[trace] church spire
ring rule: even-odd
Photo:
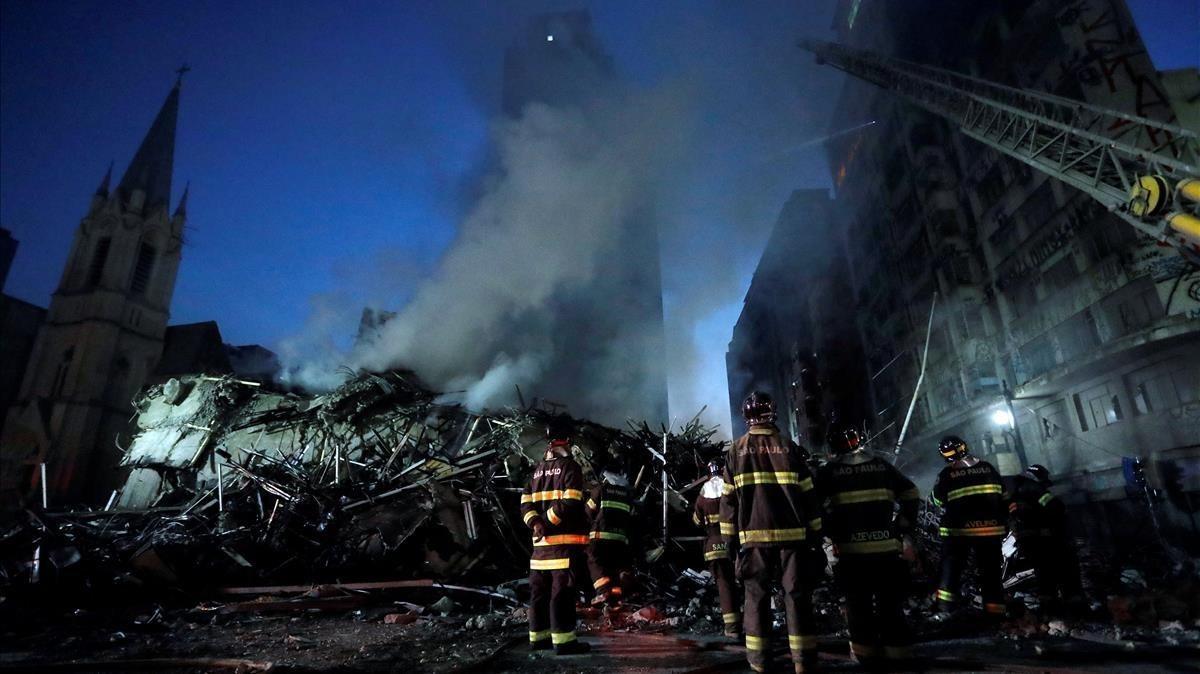
[[[108,169],[96,191],[95,195],[99,197],[107,197],[109,193],[113,167],[113,162],[110,161]]]
[[[168,207],[170,199],[173,160],[181,81],[177,81],[172,89],[128,167],[117,189],[124,199],[128,200],[136,189],[145,192],[145,208]]]
[[[190,181],[185,185],[185,189],[178,204],[174,214],[176,217],[181,216],[186,217],[186,210],[189,192],[190,190]]]

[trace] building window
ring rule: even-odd
[[[153,272],[156,255],[156,251],[154,247],[144,242],[140,244],[138,255],[133,273],[131,291],[135,294],[144,294],[149,284],[150,279]]]
[[[1133,401],[1135,409],[1135,414],[1140,415],[1149,414],[1152,410],[1149,400],[1144,382],[1137,385],[1134,390]]]
[[[94,287],[100,284],[111,245],[111,237],[104,237],[98,241],[94,250],[92,259],[87,278],[87,287]]]
[[[62,358],[56,371],[53,386],[53,391],[52,395],[56,397],[60,396],[65,388],[65,384],[70,367],[73,360],[74,348],[70,347],[64,351]]]

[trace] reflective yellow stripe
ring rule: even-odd
[[[868,554],[892,552],[898,552],[902,549],[899,541],[894,539],[885,540],[861,542],[839,543],[835,546],[839,554]]]
[[[561,518],[557,516],[555,512],[553,506],[546,511],[546,515],[552,524],[558,525],[562,522]]]
[[[528,525],[531,519],[538,517],[538,513],[532,510],[525,513],[523,517],[524,522]]]
[[[725,522],[720,522],[720,533],[723,535],[727,535],[731,536],[736,533],[736,529],[734,524]]]
[[[914,488],[902,491],[896,496],[900,500],[920,500],[920,492],[918,488],[914,487]]]
[[[728,558],[729,554],[727,550],[712,550],[704,553],[704,558],[706,561],[710,561]]]
[[[943,601],[955,601],[958,597],[953,593],[944,589],[938,589],[936,593],[936,599]]]
[[[940,507],[944,505],[943,501],[936,496],[931,494],[930,498],[934,505]]]
[[[588,537],[582,534],[562,534],[558,535],[545,536],[540,540],[534,542],[534,547],[543,547],[559,545],[583,545],[587,543]]]
[[[822,518],[818,517],[812,519],[808,521],[808,526],[810,530],[817,531],[821,530],[822,526]]]
[[[749,530],[740,532],[739,539],[742,544],[755,543],[771,543],[780,542],[801,541],[806,539],[807,532],[807,528],[795,528],[793,529],[773,529]]]
[[[563,558],[561,559],[530,559],[530,566],[531,570],[562,570],[570,568],[570,558]]]
[[[947,502],[969,496],[987,494],[1000,494],[1004,491],[1002,485],[996,484],[987,484],[961,488],[950,491],[947,495]]]
[[[694,523],[694,524],[699,525],[698,526],[702,524],[702,522],[698,514],[694,513],[693,512],[693,517],[692,519]]]
[[[623,502],[612,500],[602,500],[600,504],[601,509],[606,508],[621,510],[627,512],[631,512],[631,506],[628,504]]]
[[[603,531],[595,531],[590,534],[590,539],[605,540],[609,540],[623,542],[628,542],[628,539],[626,535],[618,533]]]
[[[548,628],[547,630],[537,631],[529,631],[529,637],[531,642],[536,642],[546,640],[551,638],[551,632]]]
[[[594,510],[597,509],[597,505],[595,501],[593,499],[589,498],[586,503],[586,506],[590,509]]]
[[[1006,532],[1005,526],[993,526],[989,527],[961,528],[955,528],[939,527],[939,534],[942,536],[968,536],[975,537],[998,536],[1003,536]]]
[[[746,649],[757,651],[765,650],[766,642],[765,638],[746,634],[745,639]]]
[[[1045,506],[1049,503],[1055,498],[1053,494],[1047,493],[1040,498],[1038,502],[1041,506]]]
[[[555,646],[560,645],[575,641],[576,639],[576,635],[574,631],[569,632],[553,632],[551,635],[552,641]]]
[[[811,478],[801,479],[799,472],[777,471],[775,472],[753,472],[745,473],[734,476],[735,487],[740,488],[759,484],[798,485],[803,492],[812,489],[813,485]]]
[[[530,494],[522,495],[521,503],[540,502],[552,500],[566,499],[583,500],[583,491],[576,489],[567,489],[565,490],[551,490],[536,492]]]
[[[611,578],[604,576],[595,581],[593,585],[594,589],[598,589],[611,582]]]
[[[789,649],[793,651],[809,650],[817,648],[817,637],[812,635],[794,635],[788,634]]]
[[[721,519],[719,514],[712,514],[706,516],[706,522],[709,524],[720,524]]]
[[[895,497],[894,490],[883,488],[842,492],[834,495],[831,501],[835,505],[859,503],[879,501],[892,501]]]
[[[735,624],[740,621],[740,614],[737,612],[733,612],[729,613],[722,613],[722,619],[724,624]]]

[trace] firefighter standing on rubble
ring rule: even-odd
[[[857,430],[849,428],[830,444],[834,457],[820,469],[816,478],[820,497],[825,505],[824,532],[832,541],[838,560],[834,573],[845,597],[852,657],[864,665],[881,664],[886,660],[908,660],[911,656],[912,634],[903,611],[908,581],[908,567],[901,555],[904,548],[912,545],[909,535],[916,522],[920,499],[919,491],[912,482],[890,463],[865,451]]]
[[[584,507],[584,482],[582,470],[571,456],[572,426],[568,420],[555,418],[546,426],[549,445],[542,461],[535,466],[531,480],[521,496],[522,519],[533,532],[533,550],[530,563],[530,605],[528,611],[531,650],[554,648],[559,655],[587,653],[591,646],[577,640],[575,632],[577,593],[572,566],[579,563],[579,558],[588,540],[588,522]]]
[[[770,610],[772,586],[776,580],[781,581],[787,622],[789,647],[796,672],[814,672],[817,661],[815,620],[812,607],[813,582],[806,570],[806,560],[811,559],[811,545],[819,544],[821,527],[819,505],[812,477],[799,449],[776,428],[774,403],[767,393],[755,391],[744,400],[743,414],[750,431],[734,442],[728,453],[720,526],[723,534],[736,537],[740,547],[736,565],[737,576],[743,581],[745,594],[744,627],[747,658],[752,669],[765,672],[772,621]]]
[[[588,548],[588,564],[595,593],[593,604],[605,603],[616,604],[621,601],[632,580],[631,564],[632,556],[630,530],[633,519],[633,501],[626,471],[619,467],[613,466],[603,471],[600,484],[593,488],[586,503],[587,512],[591,520]]]
[[[937,477],[931,497],[934,504],[944,509],[939,526],[939,533],[942,543],[942,578],[936,597],[944,615],[959,604],[962,573],[969,555],[973,555],[978,572],[984,612],[990,616],[1002,617],[1006,610],[1001,580],[1002,542],[1006,532],[1006,509],[1003,498],[1004,490],[999,472],[989,463],[971,455],[965,441],[956,436],[947,436],[940,442],[939,451],[947,463]]]
[[[709,478],[702,486],[694,507],[693,522],[704,530],[703,556],[717,586],[725,636],[735,638],[742,637],[742,616],[738,606],[733,559],[733,544],[721,533],[720,518],[721,501],[726,483],[722,477],[723,464],[719,460],[708,463]]]
[[[1019,476],[1015,477],[1009,501],[1010,525],[1016,538],[1018,552],[1032,564],[1036,577],[1040,603],[1043,610],[1054,610],[1054,606],[1060,599],[1067,604],[1080,602],[1082,598],[1078,561],[1066,523],[1066,509],[1062,501],[1048,490],[1051,484],[1049,471],[1043,465],[1033,464]]]

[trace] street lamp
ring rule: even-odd
[[[992,413],[991,418],[994,425],[1012,429],[1013,425],[1013,415],[1006,409],[997,409]]]

